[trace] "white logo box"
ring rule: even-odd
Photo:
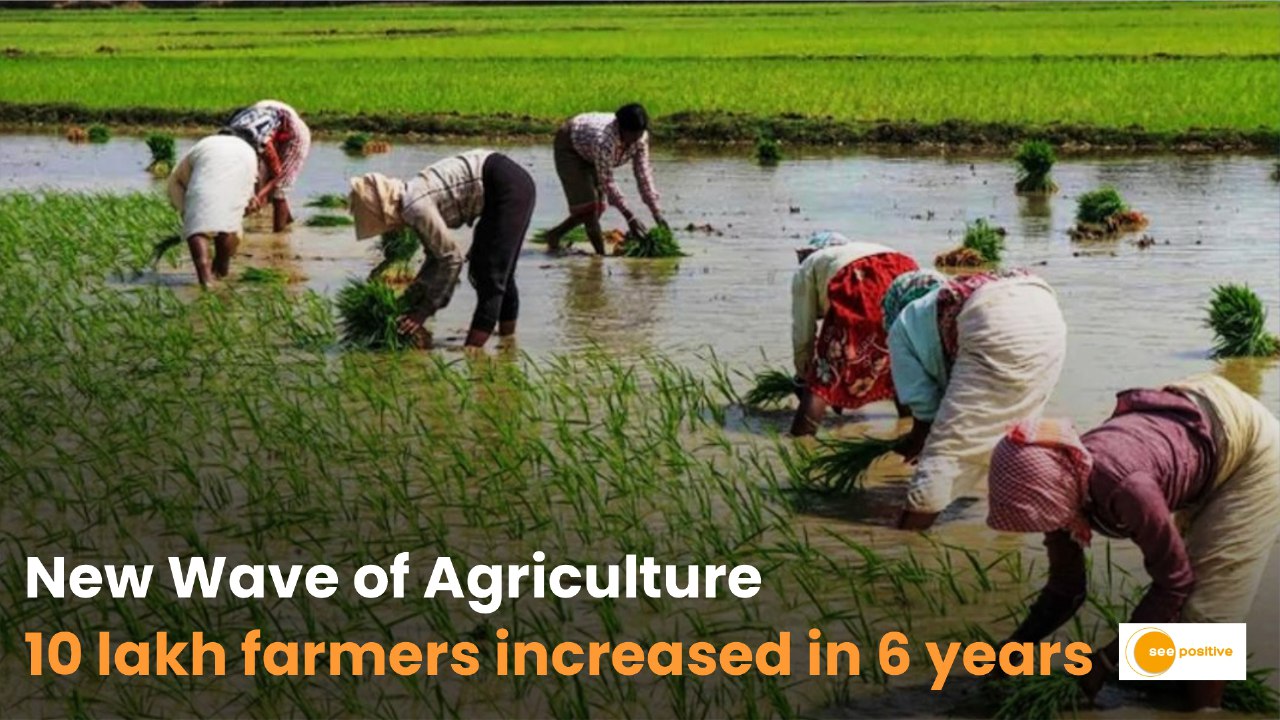
[[[1119,679],[1126,680],[1245,680],[1247,669],[1246,623],[1121,623],[1119,627]],[[1173,644],[1174,652],[1172,663],[1162,672],[1152,672],[1136,660],[1135,651],[1144,637],[1151,631],[1164,633]],[[1146,663],[1149,667],[1154,660],[1148,657]]]

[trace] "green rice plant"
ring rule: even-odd
[[[1066,673],[1053,673],[1048,675],[1039,675],[1012,677],[992,682],[989,692],[984,692],[984,697],[994,708],[993,717],[997,720],[1056,720],[1068,714],[1073,717],[1085,703],[1086,699],[1078,679]]]
[[[1096,225],[1103,225],[1114,216],[1125,212],[1129,209],[1115,187],[1105,186],[1099,189],[1081,194],[1077,200],[1077,207],[1076,218],[1078,222]]]
[[[161,165],[171,168],[176,164],[177,157],[176,152],[176,140],[172,135],[164,133],[152,133],[145,138],[145,142],[151,154],[151,162],[148,169]]]
[[[183,239],[180,234],[173,234],[162,239],[154,244],[149,265],[153,268],[157,266],[162,258],[173,248],[183,244]]]
[[[1248,671],[1246,679],[1239,681],[1228,681],[1223,689],[1222,708],[1232,712],[1271,717],[1280,716],[1280,693],[1266,681],[1275,670],[1268,668]]]
[[[1058,188],[1050,176],[1050,172],[1056,161],[1056,157],[1052,145],[1042,140],[1030,140],[1021,144],[1014,158],[1018,168],[1018,178],[1015,188],[1018,193],[1029,194],[1053,194]]]
[[[1000,262],[1004,250],[1006,232],[1004,228],[990,225],[986,219],[980,218],[971,223],[967,223],[962,246],[976,252],[985,263],[995,264]]]
[[[422,245],[416,233],[408,227],[403,227],[382,233],[376,246],[382,255],[382,259],[376,267],[370,272],[369,279],[379,278],[395,267],[402,270],[407,270],[409,264]]]
[[[1280,338],[1268,331],[1266,310],[1257,294],[1246,285],[1228,283],[1215,287],[1208,309],[1207,327],[1212,329],[1214,336],[1212,356],[1216,358],[1245,357],[1271,357],[1280,353]]]
[[[343,141],[342,148],[346,153],[353,154],[363,154],[367,145],[371,141],[371,137],[368,133],[359,132],[348,134]]]
[[[248,267],[242,273],[240,278],[242,282],[250,283],[273,284],[285,284],[288,280],[288,274],[277,268],[270,268]]]
[[[348,204],[347,196],[334,193],[325,193],[312,197],[306,204],[307,207],[327,209],[346,209]]]
[[[643,236],[628,234],[621,247],[621,254],[626,257],[637,258],[661,258],[680,257],[685,255],[670,229],[662,226],[653,227]]]
[[[340,338],[343,344],[352,347],[374,350],[385,349],[401,349],[410,345],[397,329],[397,320],[407,309],[403,296],[383,282],[352,279],[339,291],[335,301],[340,320],[341,333]]]
[[[314,215],[307,219],[306,225],[310,227],[332,227],[349,226],[354,223],[352,218],[346,215],[326,214]]]
[[[855,439],[824,439],[820,441],[820,448],[809,460],[806,476],[806,489],[831,494],[848,494],[861,489],[867,472],[876,461],[892,452],[897,444],[897,440],[864,437]]]
[[[560,247],[565,248],[570,247],[576,243],[584,243],[588,240],[585,228],[581,226],[578,226],[563,235],[560,241]],[[544,245],[548,244],[548,235],[551,228],[545,228],[535,232],[531,240],[535,244]]]
[[[88,138],[89,142],[99,144],[108,142],[111,136],[109,128],[101,124],[93,124],[88,130]]]
[[[782,150],[779,141],[770,134],[763,132],[757,135],[755,146],[755,156],[757,161],[760,165],[769,166],[777,165],[783,158]]]
[[[754,384],[743,400],[748,407],[761,408],[778,405],[795,395],[796,387],[796,381],[790,373],[775,369],[771,369],[757,373],[754,377]]]

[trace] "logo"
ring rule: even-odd
[[[1245,623],[1168,623],[1157,625],[1122,623],[1120,627],[1121,645],[1124,649],[1120,670],[1120,680],[1240,680],[1245,678],[1247,657]]]

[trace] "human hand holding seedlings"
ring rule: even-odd
[[[629,231],[637,238],[642,238],[648,234],[648,229],[643,222],[633,215],[627,219]]]
[[[898,443],[895,449],[904,459],[907,464],[914,464],[922,450],[930,432],[932,423],[915,418],[913,422],[912,430]]]
[[[417,309],[401,315],[397,321],[397,330],[401,335],[410,336],[415,334],[422,330],[424,325],[430,314],[428,310]]]
[[[665,230],[670,231],[670,226],[664,215],[657,213],[654,216],[655,224],[659,227]]]

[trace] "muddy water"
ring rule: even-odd
[[[551,254],[528,244],[518,266],[522,305],[519,348],[535,356],[598,346],[623,353],[661,352],[678,360],[697,363],[708,346],[735,367],[748,370],[789,364],[790,280],[795,263],[792,249],[810,231],[833,228],[855,239],[887,243],[930,265],[935,254],[957,244],[966,219],[985,217],[1009,230],[1007,264],[1029,266],[1055,285],[1069,326],[1069,357],[1051,410],[1087,426],[1105,417],[1119,388],[1159,383],[1204,370],[1221,372],[1274,408],[1280,407],[1280,368],[1273,362],[1216,363],[1207,357],[1211,334],[1201,325],[1212,285],[1226,281],[1245,282],[1261,293],[1276,328],[1280,305],[1280,186],[1269,179],[1273,161],[1251,157],[1153,156],[1068,159],[1053,172],[1063,191],[1049,200],[1033,201],[1013,195],[1014,169],[1006,160],[852,154],[809,156],[762,169],[746,158],[660,151],[655,159],[657,177],[672,226],[710,223],[718,232],[678,234],[689,256],[677,261],[635,261]],[[103,146],[71,145],[56,136],[0,136],[0,188],[144,189],[161,187],[144,172],[147,149],[135,138],[118,138]],[[237,266],[278,265],[306,277],[306,287],[330,294],[348,277],[365,274],[375,260],[371,245],[353,242],[349,228],[316,229],[300,226],[284,236],[250,235]],[[331,143],[319,143],[293,196],[297,215],[315,213],[302,205],[311,195],[344,191],[346,177],[372,170],[406,178],[431,162],[465,147],[398,145],[387,155],[351,159]],[[1154,247],[1139,248],[1132,238],[1077,245],[1067,239],[1077,193],[1111,183],[1150,218]],[[1280,667],[1277,633],[1280,558],[1277,551],[1249,622],[1254,667]],[[547,147],[516,146],[505,149],[536,178],[539,196],[534,228],[558,223],[565,209]],[[983,528],[981,502],[963,506],[938,534],[951,543],[1019,548],[1023,539],[993,536]],[[450,307],[435,321],[434,332],[447,353],[456,350],[473,310],[474,294],[463,284]],[[903,535],[883,528],[864,504],[857,524],[831,517],[812,518],[814,526],[839,527],[875,545],[903,543]],[[745,431],[786,428],[784,416],[738,419]],[[190,285],[189,268],[182,267],[149,281]],[[1117,545],[1121,563],[1141,573],[1141,561],[1131,546]],[[879,408],[861,418],[887,429],[893,421]],[[905,468],[889,468],[888,484],[903,480]],[[639,208],[633,185],[626,177],[624,187]],[[605,226],[622,224],[612,210]]]

